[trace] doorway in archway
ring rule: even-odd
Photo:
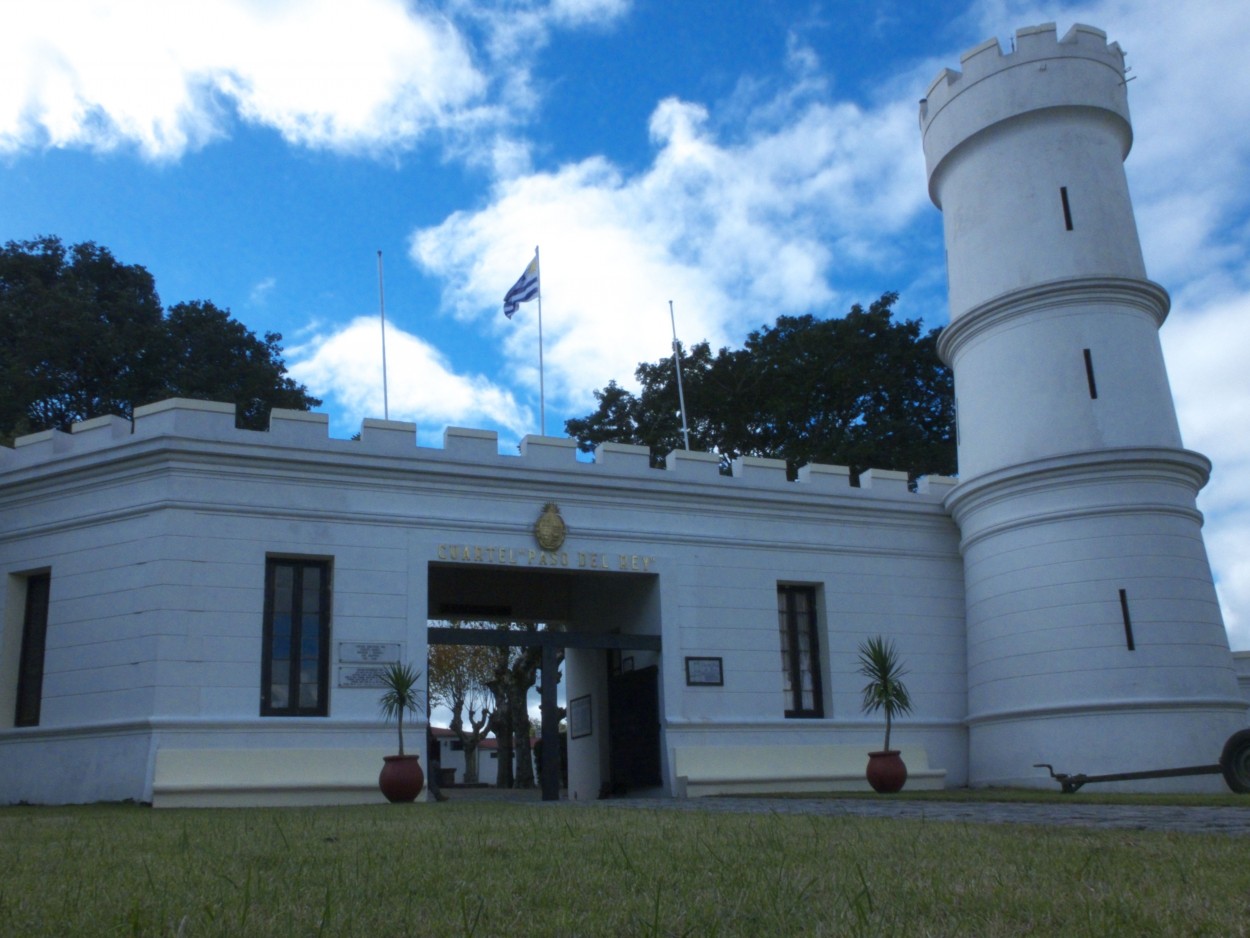
[[[653,574],[575,570],[538,570],[484,565],[431,563],[428,573],[429,619],[508,623],[523,621],[548,623],[547,630],[457,629],[432,624],[428,629],[429,645],[485,645],[539,648],[541,655],[541,763],[539,771],[544,801],[560,798],[560,716],[556,679],[563,651],[569,715],[567,741],[570,798],[594,797],[604,790],[660,784],[661,749],[659,660],[660,640],[658,578]],[[636,667],[621,668],[625,660]]]

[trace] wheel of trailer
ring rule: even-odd
[[[1228,787],[1236,793],[1250,793],[1250,728],[1234,733],[1227,741],[1222,752],[1219,764]]]

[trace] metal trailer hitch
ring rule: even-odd
[[[1063,793],[1068,794],[1076,792],[1085,784],[1103,782],[1150,779],[1213,774],[1223,774],[1225,782],[1232,791],[1238,793],[1250,793],[1250,728],[1235,733],[1226,741],[1218,763],[1211,765],[1194,766],[1166,769],[1095,775],[1056,773],[1049,763],[1036,763],[1034,767],[1046,768],[1052,778],[1060,783]]]

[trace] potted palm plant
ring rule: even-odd
[[[403,721],[405,712],[416,714],[421,711],[421,702],[416,689],[421,674],[408,663],[393,662],[386,667],[382,679],[384,691],[378,703],[385,721],[396,720],[398,732],[398,754],[384,756],[384,765],[379,776],[379,787],[383,795],[392,803],[414,801],[424,787],[424,775],[418,755],[404,753]]]
[[[902,668],[895,644],[878,636],[863,641],[859,648],[859,673],[869,679],[863,690],[863,711],[868,714],[884,709],[886,722],[883,750],[870,753],[866,774],[869,783],[878,793],[892,793],[901,790],[906,782],[907,770],[898,750],[890,749],[891,724],[895,715],[906,714],[912,709],[908,691],[901,679],[907,672]]]

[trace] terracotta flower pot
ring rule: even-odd
[[[898,750],[870,752],[866,772],[867,781],[877,793],[896,793],[904,787],[907,777],[907,770]]]
[[[379,787],[383,795],[392,803],[413,802],[424,788],[424,774],[417,755],[384,755],[384,765],[379,776]]]

